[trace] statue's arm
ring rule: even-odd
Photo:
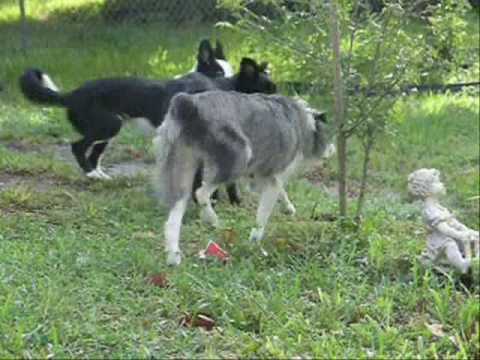
[[[450,224],[450,225],[459,231],[473,231],[470,229],[466,226],[457,220],[458,219],[453,218],[449,220]]]
[[[436,227],[441,233],[457,241],[463,243],[465,255],[466,259],[472,259],[472,252],[474,257],[480,257],[480,244],[478,234],[478,232],[472,230],[465,227],[467,230],[459,230],[451,225],[446,221],[441,221]]]
[[[473,242],[478,242],[479,240],[479,231],[474,230],[469,228],[455,219],[452,219],[453,226],[458,230],[466,232],[468,235],[468,239]]]
[[[450,237],[456,240],[464,242],[469,240],[469,231],[460,230],[455,227],[451,226],[447,221],[442,221],[436,225],[437,230],[449,237]]]

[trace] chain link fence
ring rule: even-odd
[[[102,18],[108,22],[131,21],[131,22],[164,21],[174,24],[180,24],[189,22],[198,23],[213,22],[221,19],[225,14],[218,8],[215,0],[190,0],[172,1],[166,0],[162,1],[154,0],[111,0],[106,2],[102,10]]]
[[[0,0],[0,94],[2,102],[7,99],[14,101],[19,94],[17,80],[20,73],[29,67],[37,67],[56,75],[62,88],[71,88],[91,78],[119,75],[117,74],[159,78],[170,78],[189,71],[194,64],[199,41],[204,38],[221,39],[226,48],[227,56],[236,56],[228,52],[235,44],[235,37],[227,37],[224,30],[214,26],[218,21],[235,21],[234,14],[219,6],[220,0]],[[262,1],[250,0],[248,8],[260,15],[275,16],[274,10],[276,6],[266,4]],[[296,0],[276,0],[276,4],[287,4]],[[234,57],[233,62],[238,63],[238,59]]]
[[[29,66],[59,65],[64,69],[97,66],[99,76],[106,67],[97,64],[109,57],[113,60],[108,70],[112,73],[149,75],[167,78],[188,70],[186,66],[192,66],[199,38],[216,34],[213,25],[219,21],[230,21],[234,19],[232,14],[218,6],[219,0],[0,0],[0,62],[0,89],[5,79],[14,79],[23,68]],[[255,13],[269,17],[275,17],[275,6],[269,6],[268,2],[252,1],[248,7]],[[274,0],[276,5],[281,4],[291,10],[305,12],[305,8],[298,8],[299,0]],[[383,0],[365,0],[372,11],[379,11],[383,5]],[[414,3],[423,9],[430,5],[438,4],[439,0],[422,0]],[[473,10],[478,11],[480,0],[468,0]],[[188,49],[176,57],[171,56],[172,50],[179,52],[182,46]],[[127,63],[128,56],[130,61],[141,65],[134,66]],[[181,65],[178,59],[181,55],[186,65]],[[97,55],[102,49],[109,54]],[[231,42],[227,46],[234,46],[238,43]],[[177,32],[184,34],[177,39]],[[124,60],[113,61],[122,56]],[[180,39],[187,40],[183,44]],[[59,56],[64,58],[57,60]]]
[[[99,25],[112,26],[124,24],[161,24],[180,28],[186,25],[191,26],[195,24],[212,24],[219,21],[232,20],[231,14],[220,7],[217,0],[70,0],[0,0],[0,11],[7,14],[0,14],[0,24],[5,21],[17,26],[17,43],[8,42],[25,50],[34,45],[38,29],[32,23],[41,22],[58,31],[75,29],[86,35],[93,26]],[[270,17],[275,17],[275,6],[270,6],[268,2],[250,1],[248,7],[256,13]],[[438,4],[441,0],[421,0],[415,2],[418,13],[422,13],[429,6]],[[366,0],[364,4],[374,11],[381,11],[384,0]],[[293,0],[275,0],[276,5],[281,4],[289,8],[295,8],[297,1]],[[480,0],[468,0],[472,7],[478,10],[480,6]]]
[[[168,26],[172,28],[202,24],[212,24],[218,21],[228,19],[229,15],[226,11],[219,8],[216,0],[84,0],[70,1],[48,0],[0,0],[0,7],[5,14],[0,16],[0,23],[8,23],[13,35],[18,42],[12,41],[8,44],[14,48],[20,48],[24,51],[36,46],[42,46],[36,40],[41,30],[36,24],[41,23],[46,30],[63,31],[63,30],[76,31],[86,36],[93,27],[98,26],[113,27],[128,24],[133,26],[143,24]]]
[[[97,26],[113,27],[126,24],[134,26],[140,24],[167,26],[171,28],[193,27],[197,25],[212,25],[219,21],[229,21],[233,20],[232,14],[220,7],[217,0],[77,0],[73,1],[57,0],[0,0],[0,12],[4,12],[3,17],[0,13],[0,25],[9,23],[11,30],[17,30],[13,34],[17,42],[9,42],[10,46],[24,50],[37,46],[43,46],[36,39],[42,30],[35,24],[40,23],[49,30],[62,31],[77,31],[87,37],[91,29]],[[262,15],[274,16],[274,6],[270,6],[261,2],[251,1],[248,7],[255,12]],[[292,0],[278,0],[288,5]]]

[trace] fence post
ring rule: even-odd
[[[25,0],[19,0],[19,4],[21,20],[21,49],[24,54],[26,54],[28,45],[27,36],[28,38],[28,28],[26,19]]]

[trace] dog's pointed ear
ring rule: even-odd
[[[249,58],[242,58],[240,65],[240,75],[252,78],[254,78],[258,77],[259,73],[259,67],[258,65],[253,59]]]
[[[321,111],[315,110],[314,109],[313,116],[317,125],[317,130],[318,128],[318,124],[326,124],[327,122],[327,114],[325,111]]]
[[[262,72],[267,73],[271,72],[269,70],[269,63],[265,61],[263,62],[261,62],[259,66],[259,70]]]
[[[199,62],[209,63],[213,58],[214,60],[214,52],[211,44],[209,40],[205,39],[200,42],[200,43],[198,51],[198,55],[197,58]]]
[[[215,55],[214,53],[216,59],[226,60],[226,57],[224,53],[223,47],[219,40],[216,41],[215,53]]]

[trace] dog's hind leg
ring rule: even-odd
[[[201,187],[195,191],[195,195],[197,200],[199,204],[202,208],[201,213],[202,220],[210,224],[215,227],[219,227],[219,222],[218,217],[215,212],[212,206],[211,201],[211,197],[214,192],[217,189],[218,185],[211,184],[203,182]]]
[[[282,188],[280,183],[278,179],[274,178],[264,184],[260,197],[259,206],[258,205],[256,220],[257,226],[251,230],[250,240],[255,242],[259,241],[263,238],[264,234],[265,227],[272,212],[278,197],[281,192]]]
[[[200,166],[196,172],[195,173],[195,174],[192,187],[192,198],[196,204],[197,203],[198,203],[196,196],[196,191],[200,188],[202,184],[203,172],[203,166]]]
[[[185,213],[189,198],[188,194],[178,200],[170,209],[167,222],[166,222],[164,230],[165,232],[165,245],[167,253],[167,263],[170,265],[179,265],[181,261],[181,254],[179,246],[179,242],[182,222],[184,214]]]
[[[202,184],[203,174],[203,166],[200,166],[198,170],[196,171],[192,188],[192,197],[195,203],[198,203],[196,195],[196,191],[200,188]],[[212,203],[214,204],[219,198],[219,194],[218,190],[215,190],[211,196],[211,200],[216,200]]]
[[[226,189],[229,199],[230,203],[234,205],[240,205],[241,202],[239,194],[237,185],[234,183],[232,183],[227,185]]]
[[[71,148],[72,152],[81,168],[87,175],[92,174],[91,178],[92,177],[96,177],[94,171],[95,170],[86,157],[86,153],[91,146],[93,141],[87,138],[84,138],[71,144]]]
[[[87,116],[89,120],[90,126],[88,129],[87,136],[92,139],[92,149],[88,159],[90,164],[93,169],[87,176],[102,179],[110,179],[110,176],[104,173],[100,166],[101,158],[110,140],[119,133],[122,126],[122,120],[118,115],[99,107],[93,107]]]
[[[280,194],[281,200],[282,200],[285,207],[285,211],[290,215],[295,215],[296,213],[296,209],[292,202],[290,200],[286,191],[282,185]]]
[[[302,155],[297,155],[293,161],[285,170],[285,171],[278,175],[277,179],[281,187],[280,197],[285,207],[286,212],[291,215],[295,215],[296,211],[295,207],[289,198],[284,186],[285,186],[287,180],[293,173],[302,159]]]
[[[100,142],[97,142],[93,145],[91,153],[88,158],[89,161],[92,166],[103,179],[107,179],[108,180],[112,178],[104,172],[101,166],[101,160],[104,152],[109,143],[108,140]]]

